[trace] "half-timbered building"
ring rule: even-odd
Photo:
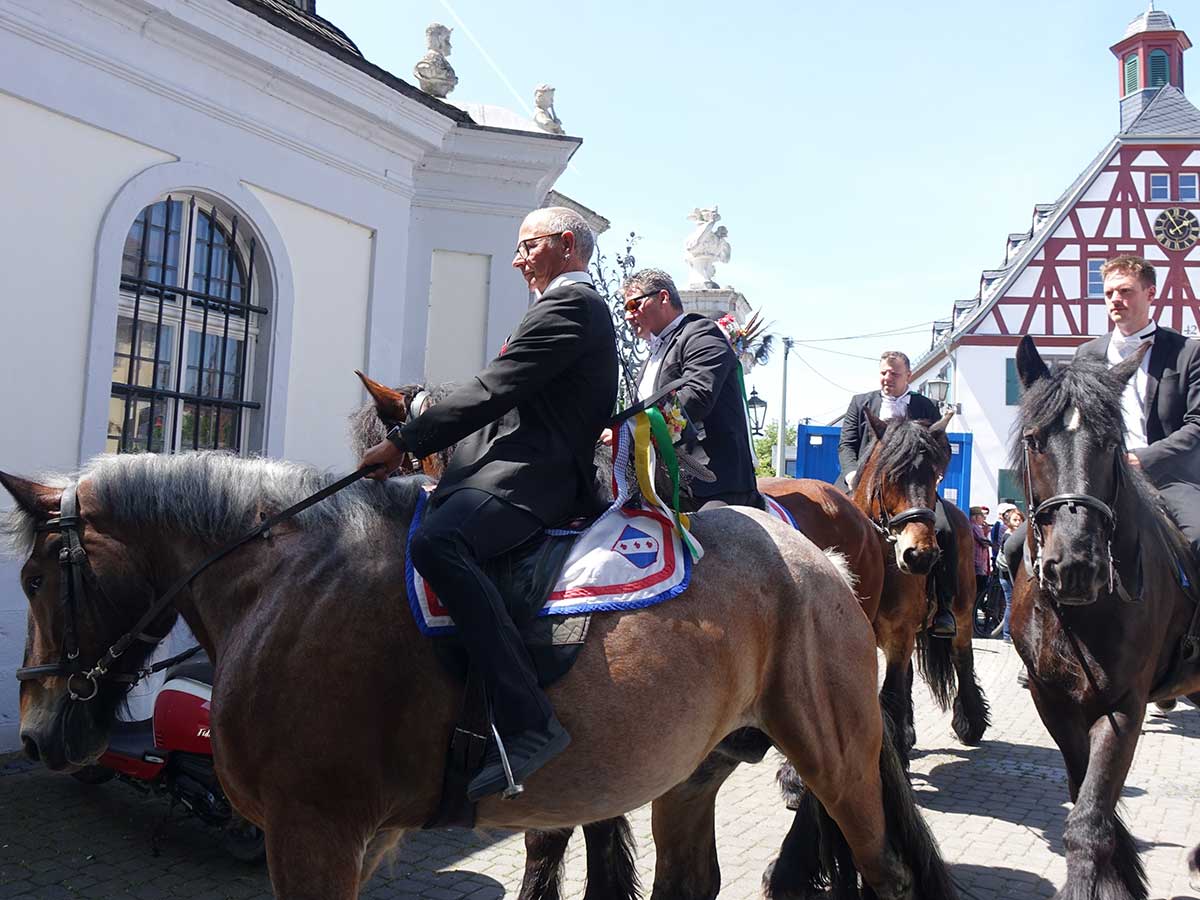
[[[1157,321],[1194,337],[1200,327],[1200,114],[1184,94],[1184,54],[1192,44],[1167,13],[1152,9],[1131,22],[1121,40],[1111,47],[1118,69],[1120,96],[1120,130],[1054,203],[1035,205],[1029,230],[1007,236],[1002,265],[982,271],[975,296],[955,304],[948,319],[935,323],[932,349],[914,364],[914,384],[931,395],[937,382],[949,383],[947,400],[958,412],[950,430],[973,433],[971,502],[1020,498],[1022,491],[1007,460],[1019,391],[1014,354],[1021,335],[1033,335],[1045,356],[1067,360],[1080,344],[1112,328],[1104,304],[1100,267],[1107,259],[1124,254],[1138,254],[1155,264],[1158,282],[1157,301],[1152,313]]]

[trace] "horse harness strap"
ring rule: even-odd
[[[138,621],[112,645],[91,669],[83,671],[79,658],[77,625],[78,605],[85,596],[84,578],[87,558],[81,539],[82,519],[78,513],[77,484],[68,485],[63,492],[58,516],[37,527],[36,531],[63,534],[63,546],[58,555],[62,573],[60,595],[65,617],[63,656],[59,663],[20,668],[15,675],[19,681],[54,676],[67,676],[70,699],[87,702],[98,694],[100,679],[133,684],[145,676],[194,654],[199,647],[134,673],[113,673],[108,670],[135,641],[156,644],[164,637],[150,634],[145,631],[195,579],[211,566],[259,536],[269,537],[271,528],[295,516],[369,474],[376,467],[363,467],[282,511],[264,519],[260,524],[211,554],[154,601]],[[79,693],[72,684],[78,678],[83,679],[91,689],[87,694]]]
[[[933,509],[926,507],[910,507],[893,516],[889,515],[883,501],[882,490],[872,491],[872,498],[869,503],[868,508],[874,505],[874,501],[878,499],[880,522],[873,516],[869,516],[869,521],[879,536],[891,543],[897,543],[899,532],[908,524],[914,522],[926,522],[932,527],[936,521],[936,514]]]

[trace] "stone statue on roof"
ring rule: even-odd
[[[536,86],[534,97],[536,110],[534,116],[534,122],[541,130],[555,134],[564,134],[564,128],[554,109],[554,102],[555,88],[549,84],[544,83]]]
[[[730,259],[730,245],[726,238],[728,233],[726,227],[715,225],[721,219],[716,206],[709,208],[695,208],[687,219],[696,223],[696,227],[685,242],[685,258],[690,270],[688,289],[716,289],[720,286],[714,280],[716,262],[728,263]]]
[[[444,98],[457,86],[458,80],[454,70],[446,58],[451,54],[451,29],[439,23],[431,23],[426,30],[427,52],[414,67],[413,73],[417,80],[422,91],[440,99]]]

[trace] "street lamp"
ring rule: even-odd
[[[936,377],[925,382],[926,396],[936,404],[942,413],[953,412],[958,413],[962,410],[958,405],[947,402],[947,398],[949,393],[950,383],[946,378]]]
[[[762,434],[762,427],[765,420],[767,407],[767,401],[761,399],[757,393],[756,388],[752,388],[751,394],[747,402],[751,418],[752,430],[753,435],[758,436]]]

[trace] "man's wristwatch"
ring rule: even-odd
[[[408,448],[404,441],[400,425],[394,425],[391,429],[387,431],[385,438],[395,446],[399,451],[407,451]]]

